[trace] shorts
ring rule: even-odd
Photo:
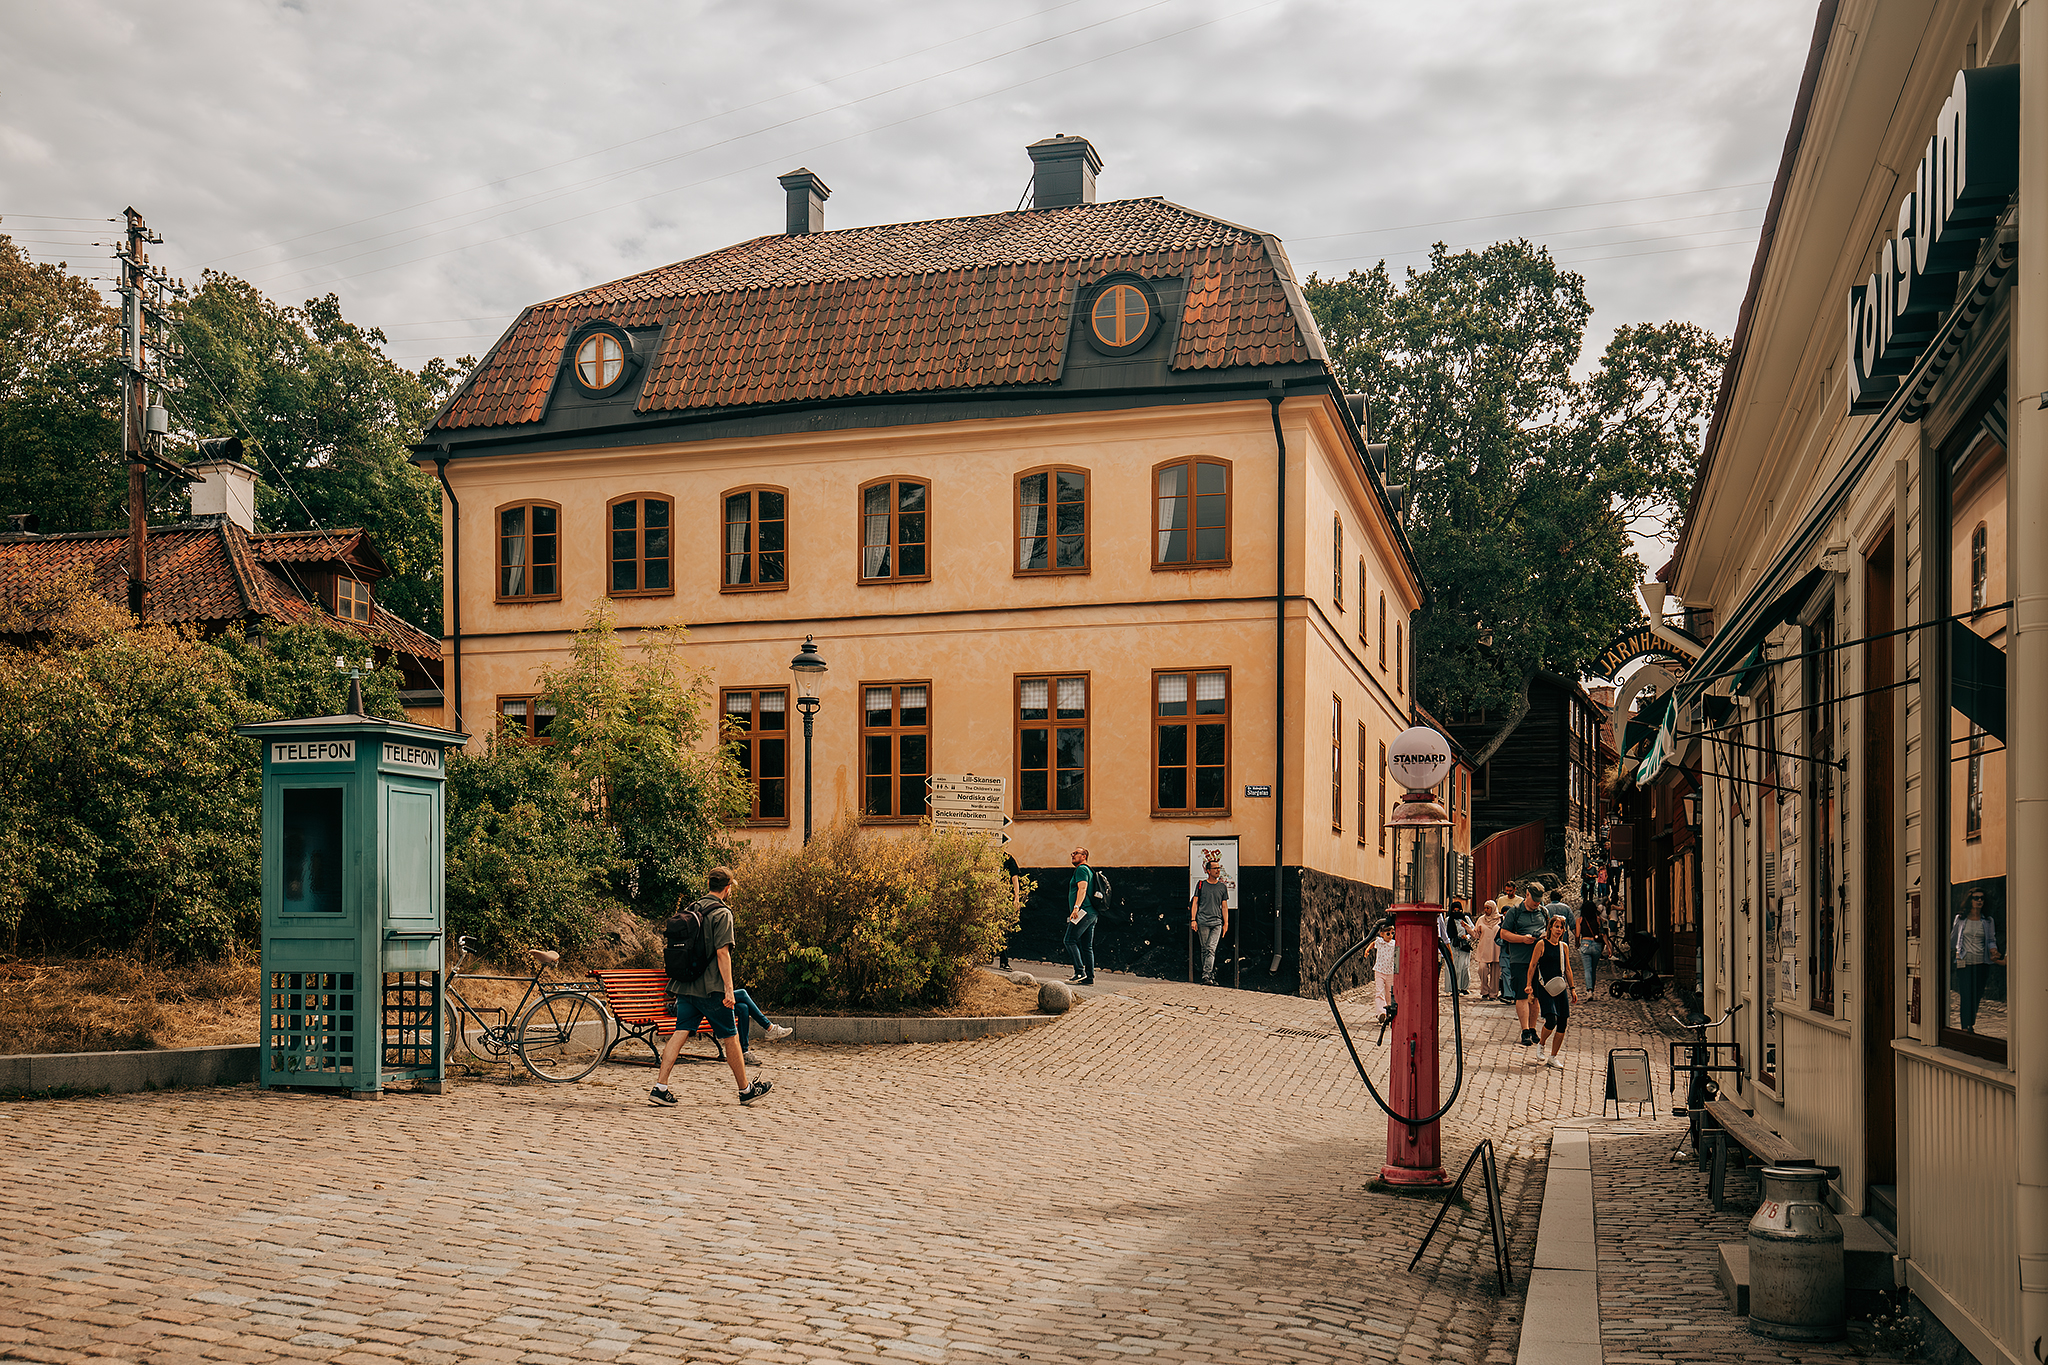
[[[720,1040],[737,1036],[739,1029],[735,1011],[724,1004],[722,996],[696,996],[672,994],[670,998],[671,1011],[675,1017],[677,1031],[686,1035],[694,1031],[700,1019],[710,1021],[714,1038]]]
[[[1516,958],[1503,954],[1501,961],[1501,996],[1508,1001],[1518,1001],[1526,997],[1528,992],[1528,973],[1531,957]]]

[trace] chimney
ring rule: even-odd
[[[1083,137],[1058,134],[1026,147],[1033,162],[1033,209],[1056,208],[1095,202],[1095,176],[1104,165],[1092,145]]]
[[[786,234],[793,236],[825,231],[824,204],[832,192],[816,173],[802,167],[777,177],[786,193]]]
[[[213,458],[190,463],[185,468],[193,479],[189,492],[193,518],[218,517],[234,523],[248,533],[254,533],[257,472],[237,459]]]

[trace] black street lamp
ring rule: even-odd
[[[817,693],[818,680],[827,672],[827,665],[817,652],[812,636],[807,635],[802,647],[790,664],[797,686],[797,706],[803,717],[804,741],[804,844],[808,844],[812,836],[812,742],[814,717],[820,705]]]

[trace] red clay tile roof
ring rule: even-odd
[[[571,331],[588,320],[663,329],[641,391],[640,411],[668,411],[942,389],[1053,382],[1060,377],[1070,311],[1080,287],[1113,272],[1189,279],[1172,367],[1178,370],[1308,362],[1315,354],[1289,302],[1284,256],[1276,261],[1265,236],[1155,198],[787,236],[767,236],[528,308],[445,407],[434,428],[444,430],[540,421]]]
[[[218,629],[235,622],[267,619],[290,623],[315,622],[354,633],[377,647],[437,663],[441,655],[437,639],[393,614],[376,609],[369,624],[341,620],[304,596],[282,571],[265,561],[332,562],[341,555],[305,553],[308,543],[355,552],[353,562],[366,563],[361,551],[376,554],[360,530],[250,536],[231,524],[153,528],[149,532],[151,620],[166,624],[191,624]],[[128,539],[125,531],[37,536],[0,536],[0,602],[21,603],[47,592],[69,575],[77,575],[107,600],[127,604]]]

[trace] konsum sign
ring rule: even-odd
[[[2018,182],[2018,64],[1959,71],[1915,174],[1912,188],[1900,201],[1894,234],[1881,248],[1875,270],[1864,285],[1851,288],[1847,313],[1850,413],[1879,412],[1923,353],[1956,296],[1957,276],[1974,263],[1979,242],[1991,234]]]

